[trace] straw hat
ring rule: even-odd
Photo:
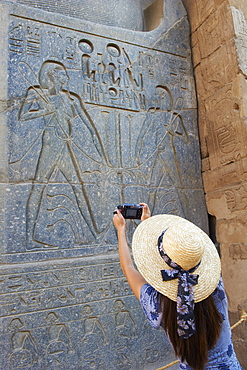
[[[163,236],[163,246],[166,253],[170,258],[185,270],[188,270],[194,267],[200,262],[199,266],[193,273],[199,275],[198,284],[194,286],[194,301],[198,302],[208,297],[214,291],[218,284],[221,272],[221,265],[218,253],[213,243],[207,234],[198,227],[186,219],[173,215],[164,214],[150,217],[139,224],[134,233],[132,243],[132,248],[134,260],[139,271],[150,285],[151,285],[158,291],[172,300],[177,302],[177,297],[178,279],[167,281],[162,281],[161,270],[170,269],[161,256],[158,249],[157,243],[162,231],[166,230]]]

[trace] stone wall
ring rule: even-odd
[[[126,202],[148,202],[153,214],[170,213],[186,217],[207,231],[208,220],[201,174],[200,151],[197,124],[197,105],[191,54],[189,25],[186,12],[181,1],[111,1],[117,12],[108,12],[111,18],[92,22],[90,14],[83,20],[83,9],[89,10],[88,1],[0,0],[1,33],[0,80],[1,109],[0,122],[0,194],[1,204],[0,221],[1,283],[0,368],[8,370],[30,369],[113,370],[119,369],[152,370],[171,362],[175,356],[163,332],[151,328],[120,269],[115,229],[112,223],[113,211],[117,205]],[[128,241],[132,234],[139,221],[128,220]],[[96,2],[102,9],[102,1],[91,0],[93,17],[102,13],[94,11]],[[141,3],[151,7],[150,13],[140,14]]]
[[[220,245],[224,281],[229,300],[229,311],[232,324],[238,321],[242,310],[247,310],[246,283],[247,235],[246,231],[247,199],[247,83],[247,5],[245,0],[233,0],[229,1],[219,0],[202,0],[194,1],[184,0],[190,18],[192,37],[193,58],[197,89],[199,116],[199,126],[201,145],[203,175],[207,206],[209,214],[215,219],[217,241]],[[247,370],[247,330],[246,321],[232,331],[238,357],[243,367]]]
[[[39,369],[58,362],[76,369],[83,363],[86,368],[120,368],[132,366],[148,369],[170,362],[173,358],[167,343],[161,343],[159,348],[150,328],[144,326],[138,303],[131,293],[119,268],[115,234],[111,224],[112,210],[119,201],[148,201],[154,213],[175,212],[207,229],[206,214],[198,160],[187,169],[184,157],[191,163],[199,154],[196,124],[197,114],[186,15],[180,1],[156,0],[145,12],[145,33],[135,31],[128,19],[124,31],[112,26],[73,19],[64,13],[67,8],[55,15],[43,8],[29,10],[28,5],[47,4],[43,1],[16,0],[11,2],[1,0],[1,64],[0,169],[1,232],[2,272],[1,363],[3,368],[18,369],[22,360],[22,368]],[[184,0],[191,22],[193,54],[199,106],[199,122],[204,183],[208,211],[216,225],[215,236],[220,245],[224,279],[228,295],[231,321],[236,322],[242,309],[247,309],[245,291],[247,247],[246,224],[247,191],[246,116],[247,103],[246,64],[247,13],[246,0]],[[61,99],[82,107],[83,112],[75,117],[67,104],[59,122],[66,123],[73,117],[73,136],[68,140],[61,135],[52,138],[48,126],[47,141],[41,141],[44,123],[51,124],[50,118]],[[50,145],[49,140],[57,151],[66,140],[68,162],[58,161],[47,182],[36,176],[40,168],[43,172],[57,159],[47,155],[47,161],[40,161]],[[246,322],[233,331],[236,350],[242,365],[246,367]],[[61,78],[65,79],[60,94],[52,92]],[[153,127],[163,120],[171,124],[154,132]],[[128,324],[122,329],[119,323],[123,318]],[[174,139],[169,135],[170,125],[176,135]],[[66,339],[55,335],[62,330]],[[162,199],[163,208],[153,200]],[[70,0],[69,5],[78,4],[77,0]],[[61,198],[63,207],[55,203]],[[63,174],[72,175],[69,181]],[[126,352],[126,341],[131,351]],[[144,354],[141,364],[139,353]]]

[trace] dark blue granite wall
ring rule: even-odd
[[[115,232],[112,222],[112,212],[118,204],[125,202],[148,202],[153,213],[171,213],[186,217],[207,231],[207,217],[201,178],[195,90],[191,62],[188,21],[182,3],[168,0],[164,2],[164,17],[159,27],[153,31],[143,32],[102,25],[1,0],[3,33],[1,63],[2,99],[0,164],[1,168],[1,282],[1,369],[154,369],[171,361],[173,357],[171,349],[162,332],[153,330],[145,320],[138,303],[132,294],[119,267]],[[130,220],[128,227],[129,242],[136,223]]]

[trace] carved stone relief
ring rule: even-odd
[[[51,26],[41,27],[36,22],[27,21],[22,23],[13,21],[10,27],[10,65],[15,72],[11,77],[11,89],[15,88],[15,93],[23,97],[19,106],[10,111],[11,133],[9,160],[9,178],[14,182],[24,182],[23,193],[26,223],[26,241],[20,240],[26,250],[56,248],[93,243],[112,242],[111,212],[115,205],[125,202],[146,200],[150,204],[153,211],[168,212],[193,218],[193,212],[190,208],[192,191],[198,192],[200,185],[200,167],[187,167],[183,164],[198,150],[193,124],[195,117],[193,90],[189,61],[182,57],[123,43],[61,30]],[[30,35],[36,35],[36,47],[30,47]],[[39,62],[39,54],[42,49],[43,62]],[[63,239],[65,229],[67,237]]]
[[[1,337],[7,352],[6,360],[1,360],[5,369],[55,369],[60,368],[91,369],[103,369],[144,368],[151,369],[152,364],[166,361],[165,355],[171,359],[173,355],[163,352],[167,345],[163,332],[155,333],[144,320],[144,315],[140,311],[139,303],[131,293],[128,284],[123,277],[118,263],[104,259],[101,264],[91,262],[85,265],[80,261],[70,263],[70,265],[62,263],[58,266],[44,264],[38,268],[32,267],[25,271],[16,273],[11,269],[2,279],[2,293],[1,303],[4,332]],[[138,353],[147,353],[141,360]]]
[[[185,44],[189,25],[180,2],[176,11],[171,7],[164,7],[174,21],[174,27],[167,26],[167,19],[155,30],[144,35],[143,42],[139,32],[121,29],[109,34],[109,27],[97,25],[97,33],[92,24],[38,10],[34,11],[22,5],[10,5],[6,16],[8,27],[7,109],[2,117],[7,130],[6,141],[8,146],[6,161],[8,179],[2,186],[5,205],[0,221],[4,226],[1,261],[6,264],[1,281],[2,286],[1,307],[2,324],[1,340],[4,344],[3,367],[11,369],[83,369],[153,369],[174,358],[163,332],[154,332],[145,321],[138,302],[133,296],[119,266],[115,231],[112,224],[112,213],[116,206],[124,202],[148,202],[153,214],[165,212],[184,216],[207,231],[207,216],[202,185],[197,127],[197,111],[189,45]],[[129,242],[137,222],[131,221],[128,225]]]

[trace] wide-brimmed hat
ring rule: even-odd
[[[161,271],[165,269],[171,269],[161,256],[158,247],[158,239],[164,230],[166,230],[163,236],[163,249],[172,261],[187,271],[193,268],[199,264],[194,273],[198,275],[198,284],[194,286],[194,301],[199,302],[206,298],[214,291],[218,284],[221,272],[221,265],[219,256],[214,244],[205,232],[191,222],[179,216],[162,214],[150,217],[139,224],[134,233],[132,243],[132,248],[134,260],[139,271],[148,283],[158,291],[172,300],[177,302],[178,279],[174,279],[169,281],[163,281]]]

